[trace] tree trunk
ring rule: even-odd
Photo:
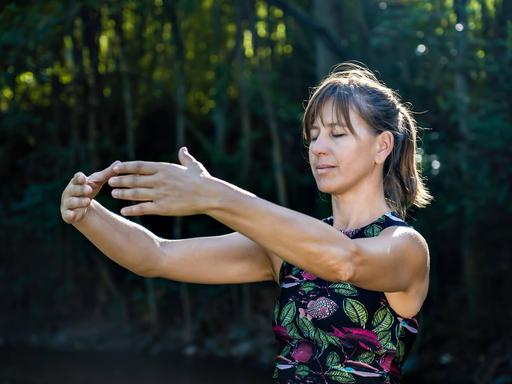
[[[278,204],[283,206],[287,206],[287,197],[286,184],[284,174],[279,132],[277,120],[270,90],[269,71],[271,70],[270,65],[271,58],[258,57],[258,68],[259,90],[263,101],[263,105],[265,113],[265,119],[270,133],[272,154],[274,181],[275,179]],[[249,12],[249,22],[252,33],[254,50],[256,55],[258,55],[258,49],[260,42],[255,29],[255,23],[253,11]]]
[[[99,169],[100,163],[97,154],[97,113],[98,105],[96,84],[97,80],[98,54],[99,46],[98,47],[99,21],[99,14],[93,7],[84,6],[81,11],[83,24],[83,41],[84,45],[82,50],[83,58],[82,62],[87,86],[87,123],[88,145],[88,157],[89,163],[93,170]]]
[[[215,145],[214,152],[214,172],[221,178],[226,176],[221,160],[225,156],[226,146],[226,133],[227,125],[226,120],[227,102],[226,91],[229,81],[230,69],[227,65],[232,61],[227,59],[227,54],[223,51],[225,38],[222,32],[222,24],[221,6],[219,2],[215,2],[212,7],[212,15],[214,30],[214,40],[216,43],[217,62],[215,64],[215,78],[213,88],[213,96],[215,101],[215,105],[212,112],[212,119],[214,127],[214,141]]]
[[[176,71],[175,69],[177,83],[176,94],[176,114],[174,124],[176,128],[176,147],[178,148],[184,145],[186,139],[185,110],[186,106],[185,63],[185,57],[184,46],[176,8],[176,2],[171,0],[165,1],[165,8],[171,23],[173,41],[176,48]],[[192,307],[190,291],[188,283],[180,283],[180,298],[182,310],[184,327],[183,342],[190,345],[193,341],[194,327],[192,313]],[[182,231],[183,222],[181,217],[174,218],[173,237],[177,239],[182,238],[183,229]]]
[[[236,77],[238,89],[238,98],[240,115],[241,131],[241,143],[240,147],[241,153],[241,164],[238,177],[242,185],[249,187],[249,175],[251,167],[251,158],[252,146],[251,139],[252,131],[249,106],[249,97],[247,81],[244,72],[244,50],[242,42],[243,38],[242,7],[241,0],[237,0],[235,11],[237,30],[235,46],[236,58]]]
[[[116,18],[116,29],[119,47],[119,69],[121,80],[123,107],[125,128],[127,144],[127,156],[129,160],[136,160],[135,135],[135,122],[133,110],[132,91],[131,81],[129,76],[125,37],[122,26],[122,11]],[[146,295],[150,321],[154,332],[158,332],[159,328],[159,311],[155,293],[154,284],[152,279],[146,278],[144,280],[146,291]],[[142,224],[139,216],[133,219],[137,224]]]
[[[458,32],[455,80],[455,92],[457,99],[457,123],[461,138],[459,147],[460,157],[460,170],[466,193],[471,193],[471,185],[476,182],[470,164],[472,158],[471,151],[472,134],[468,124],[469,102],[467,81],[465,76],[467,71],[466,62],[467,30],[467,0],[457,0],[454,4],[457,17],[457,23],[461,23],[464,27],[463,31]],[[479,258],[475,241],[477,237],[475,225],[473,221],[474,215],[472,202],[470,196],[463,196],[463,211],[461,231],[461,248],[463,263],[463,273],[470,320],[475,324],[478,324],[482,310],[482,290]]]
[[[341,19],[341,2],[334,0],[323,0],[313,2],[313,12],[315,19],[322,22],[326,29],[332,33],[334,32],[335,40],[337,36],[338,27]],[[317,80],[319,81],[326,76],[334,65],[341,61],[341,58],[334,51],[331,46],[322,35],[317,35],[315,39],[316,69]]]

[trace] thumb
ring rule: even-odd
[[[96,183],[103,183],[107,181],[110,177],[117,175],[117,174],[113,169],[115,165],[122,163],[118,160],[114,162],[108,167],[100,171],[94,173],[89,176],[89,180]]]
[[[178,156],[179,160],[181,164],[182,165],[187,167],[193,165],[197,166],[199,163],[188,151],[186,147],[182,147],[179,149]]]

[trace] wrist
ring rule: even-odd
[[[75,228],[79,230],[84,227],[88,225],[91,221],[93,216],[96,214],[96,210],[99,203],[96,200],[92,199],[90,204],[87,208],[85,213],[81,219],[79,221],[70,223],[75,227]]]
[[[207,189],[208,193],[201,213],[211,216],[218,212],[226,209],[239,199],[245,196],[255,197],[256,195],[224,180],[210,176]]]

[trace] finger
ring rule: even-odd
[[[75,212],[71,210],[64,210],[62,214],[62,216],[63,220],[67,223],[71,223],[74,220],[75,216]]]
[[[112,196],[118,199],[136,201],[150,201],[154,199],[155,195],[154,190],[149,188],[129,188],[125,189],[112,189]]]
[[[73,177],[70,183],[71,184],[84,184],[86,180],[86,175],[81,172],[77,172]]]
[[[128,175],[111,177],[108,182],[110,186],[115,187],[131,188],[140,187],[151,188],[156,185],[157,179],[151,175],[136,175],[130,174],[132,175]]]
[[[74,196],[78,197],[82,196],[86,196],[92,192],[92,188],[88,185],[76,185],[76,184],[68,187],[68,195],[70,196]]]
[[[72,209],[68,209],[63,211],[62,216],[63,220],[67,223],[71,223],[75,222],[80,219],[80,216],[83,215],[83,209],[78,209],[70,210]]]
[[[66,200],[64,206],[68,209],[85,208],[89,206],[91,202],[91,199],[86,197],[71,197],[67,199]]]
[[[158,170],[161,164],[156,162],[138,161],[130,161],[128,162],[123,162],[118,164],[114,167],[114,171],[118,174],[131,174],[150,175],[155,174]]]
[[[121,163],[118,159],[116,161],[106,168],[100,171],[94,173],[89,176],[89,180],[96,183],[102,183],[106,182],[109,178],[117,174],[114,170],[114,167]]]
[[[209,174],[205,167],[189,153],[186,147],[182,147],[179,149],[178,156],[179,160],[182,165],[188,167],[186,168],[192,167],[190,166],[195,167],[205,174],[209,175]]]
[[[131,206],[125,207],[121,209],[121,214],[124,216],[137,216],[151,214],[157,214],[157,211],[156,204],[152,202],[143,202],[145,203],[141,203]]]

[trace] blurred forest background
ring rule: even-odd
[[[119,160],[138,159],[177,162],[177,150],[182,144],[215,175],[271,201],[318,218],[330,216],[330,199],[318,192],[310,172],[300,126],[301,115],[310,90],[338,62],[357,59],[378,73],[379,78],[412,104],[423,130],[419,160],[435,200],[427,209],[411,211],[408,219],[429,241],[431,253],[431,289],[421,313],[422,333],[404,368],[406,383],[512,383],[512,260],[510,252],[512,172],[512,0],[322,0],[239,0],[63,1],[49,0],[36,2],[3,1],[0,7],[0,160],[1,164],[0,217],[1,263],[0,372],[2,382],[45,382],[14,380],[16,361],[28,358],[19,348],[29,348],[35,361],[58,350],[127,352],[136,351],[153,356],[169,353],[206,357],[244,358],[268,371],[276,352],[271,327],[271,313],[277,289],[274,283],[217,286],[195,285],[155,279],[143,279],[110,262],[88,243],[87,239],[60,219],[60,193],[75,172],[93,173]],[[139,221],[161,237],[176,238],[221,234],[231,231],[205,216],[179,218],[143,217]],[[122,205],[111,198],[107,187],[97,199],[116,213]],[[199,370],[191,368],[187,372],[192,378]],[[91,371],[96,360],[86,360]],[[132,362],[140,371],[145,364]],[[270,372],[262,381],[271,382]]]

